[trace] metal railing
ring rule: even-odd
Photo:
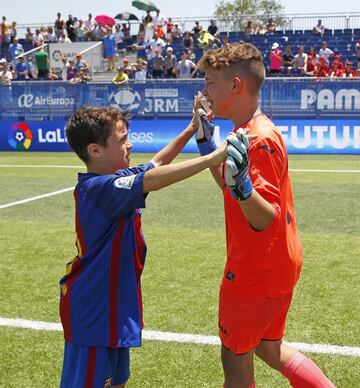
[[[277,29],[282,30],[311,30],[317,23],[318,19],[321,19],[326,29],[333,31],[339,29],[360,29],[360,12],[345,12],[341,13],[321,13],[287,14],[281,15],[284,24]],[[233,19],[229,18],[227,22],[223,22],[218,18],[211,16],[187,17],[177,17],[172,17],[174,23],[178,23],[183,31],[191,31],[195,24],[195,21],[199,21],[201,26],[205,28],[209,26],[211,18],[216,20],[220,31],[228,32],[233,31],[238,31],[239,18]],[[38,23],[20,24],[17,26],[19,38],[25,38],[26,28],[29,27],[33,29],[43,27],[53,26],[54,22],[45,22],[43,23]],[[137,35],[141,21],[131,21],[129,22],[131,35]],[[239,23],[245,27],[246,22],[252,19],[252,16],[243,15]],[[126,22],[118,21],[120,24]]]

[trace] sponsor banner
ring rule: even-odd
[[[46,121],[54,120],[67,119],[75,110],[84,105],[103,106],[110,106],[129,111],[134,118],[174,118],[187,117],[192,110],[193,98],[197,91],[203,89],[204,83],[200,78],[189,81],[181,82],[163,82],[149,81],[136,83],[132,82],[125,86],[120,87],[110,84],[89,83],[85,84],[71,84],[62,81],[46,82],[13,82],[11,86],[5,85],[0,85],[0,121],[17,120],[33,121],[34,117]],[[307,119],[360,119],[360,79],[356,79],[344,81],[326,80],[292,80],[270,79],[265,82],[261,92],[260,105],[263,112],[275,119],[290,119],[294,118]]]
[[[274,120],[284,139],[289,153],[300,154],[355,154],[360,155],[360,122],[356,120]],[[66,151],[70,150],[65,137],[66,121],[58,121],[54,122],[0,122],[0,151]],[[178,135],[189,124],[189,119],[167,120],[149,120],[133,119],[129,131],[129,140],[133,146],[133,152],[147,152],[154,153],[160,150]],[[232,123],[226,120],[216,120],[215,134],[215,142],[219,145],[225,140],[227,135],[232,129]],[[197,152],[197,146],[193,137],[182,152]]]
[[[65,57],[68,59],[74,59],[75,55],[79,52],[81,52],[93,46],[94,46],[94,42],[74,42],[70,44],[54,43],[49,43],[49,52],[50,62],[51,68],[63,68],[62,58]],[[102,68],[103,59],[102,52],[102,44],[84,53],[82,58],[90,65],[94,68]]]

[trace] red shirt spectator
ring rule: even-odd
[[[315,75],[319,77],[326,77],[328,76],[329,68],[326,62],[324,57],[320,56],[319,61],[315,68],[314,75]]]
[[[344,78],[347,77],[357,77],[357,73],[355,69],[352,67],[353,63],[351,62],[346,62],[345,68],[342,75]]]
[[[309,76],[313,76],[316,66],[313,61],[314,60],[313,56],[309,54],[307,57],[307,60],[305,66],[305,74]]]
[[[344,68],[344,64],[340,59],[340,55],[335,55],[334,58],[331,68],[334,64],[341,70],[345,69]]]

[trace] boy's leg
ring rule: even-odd
[[[228,349],[222,346],[221,351],[221,356],[224,373],[225,380],[224,387],[229,388],[246,388],[255,387],[254,378],[253,351],[243,354],[236,355]]]
[[[285,344],[281,341],[261,341],[261,342],[256,351],[256,355],[257,355],[270,366],[279,371],[286,377],[294,388],[335,388],[335,387],[314,362],[296,350]]]

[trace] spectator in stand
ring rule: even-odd
[[[258,35],[264,35],[268,32],[267,31],[266,27],[261,24],[258,24],[255,29],[255,34]]]
[[[268,34],[273,34],[276,30],[276,25],[273,19],[274,18],[269,18],[265,27],[267,35]]]
[[[55,34],[57,38],[57,40],[59,40],[61,33],[64,31],[65,27],[65,22],[63,18],[62,19],[61,14],[59,11],[57,14],[57,17],[54,23],[54,28]]]
[[[331,66],[331,68],[334,63],[335,63],[340,70],[344,70],[345,67],[343,62],[341,60],[340,54],[339,56],[338,54],[334,56],[334,59]]]
[[[54,43],[58,41],[58,40],[55,33],[54,33],[52,25],[47,28],[46,34],[44,36],[44,42],[47,43]]]
[[[159,48],[155,47],[154,52],[154,56],[152,59],[152,78],[156,79],[161,78],[163,78],[164,74],[164,63],[165,61],[163,56],[162,56]]]
[[[62,62],[61,75],[60,75],[62,80],[65,81],[67,80],[67,71],[70,66],[70,64],[66,56],[63,56],[61,60],[62,60]]]
[[[254,29],[252,23],[253,22],[249,20],[248,22],[247,20],[247,24],[244,30],[245,35],[248,39],[249,37],[249,36],[254,34]]]
[[[8,63],[5,58],[1,58],[3,59],[0,59],[0,83],[7,84],[11,84],[11,82],[13,79],[13,73],[9,70],[9,66]]]
[[[75,76],[77,73],[77,68],[76,68],[74,59],[70,58],[69,61],[69,66],[67,68],[67,73],[66,80],[68,81],[72,81],[72,80]]]
[[[85,32],[86,34],[85,28],[84,21],[80,19],[76,25],[76,31],[77,41],[80,42],[84,42],[85,40]]]
[[[126,73],[124,71],[122,66],[118,66],[117,71],[118,69],[118,72],[114,78],[113,77],[112,83],[116,85],[123,85],[128,83],[128,77]]]
[[[308,76],[313,76],[314,74],[315,69],[315,65],[313,61],[313,57],[310,53],[307,57],[307,59],[304,70],[307,77]]]
[[[134,45],[134,47],[136,51],[136,59],[137,63],[143,62],[147,62],[147,56],[146,45],[144,41],[144,37],[143,36],[139,36],[137,37],[137,41]]]
[[[107,71],[111,71],[115,69],[116,44],[115,40],[115,36],[112,32],[112,28],[108,27],[106,30],[106,34],[103,41],[104,49],[104,57],[107,58],[108,63],[108,67]]]
[[[86,66],[84,67],[82,67],[79,72],[75,73],[78,75],[77,80],[80,83],[85,83],[91,80],[91,78],[92,78],[88,67]]]
[[[37,78],[42,79],[48,79],[49,77],[50,65],[49,56],[47,52],[45,50],[43,46],[41,46],[39,50],[36,52],[35,57],[36,67],[37,65],[38,73]]]
[[[135,73],[135,81],[140,82],[144,82],[146,79],[147,73],[146,64],[142,62],[138,64],[138,69]]]
[[[10,43],[13,43],[13,38],[17,36],[17,23],[14,21],[13,21],[9,28],[8,35],[9,35],[9,39]]]
[[[123,60],[123,71],[128,75],[129,79],[134,79],[135,70],[136,70],[135,66],[134,66],[130,63],[129,62],[128,58],[125,57]]]
[[[15,69],[16,79],[19,80],[26,80],[27,78],[27,66],[24,59],[24,55],[22,54],[21,53],[19,57],[19,61],[16,65]]]
[[[186,31],[182,39],[182,46],[183,50],[187,50],[192,52],[193,50],[193,39],[189,31]]]
[[[300,45],[299,47],[298,45],[298,52],[295,56],[294,68],[297,73],[302,76],[305,75],[305,65],[307,61],[307,55],[308,54],[304,53],[304,46]]]
[[[8,50],[9,61],[11,62],[13,69],[15,69],[17,61],[16,62],[16,57],[24,53],[24,51],[23,46],[19,43],[18,42],[18,38],[16,37],[13,38],[13,43],[10,44]]]
[[[165,42],[167,44],[171,44],[172,42],[172,30],[174,26],[174,23],[173,23],[171,18],[169,18],[166,24]]]
[[[193,34],[195,39],[198,39],[200,32],[203,28],[200,25],[199,21],[195,21],[195,25],[191,31]]]
[[[341,68],[340,67],[340,62],[336,60],[334,60],[328,72],[328,76],[332,78],[338,78],[342,77],[343,73],[343,69]]]
[[[32,61],[33,61],[32,55],[28,55],[27,58],[26,64],[27,68],[27,75],[28,79],[33,80],[35,80],[37,77],[35,67]]]
[[[26,31],[25,40],[27,42],[31,42],[31,43],[33,42],[33,38],[34,34],[31,30],[31,28],[27,27]]]
[[[115,38],[116,50],[122,52],[126,52],[126,44],[124,40],[125,38],[124,32],[121,29],[119,24],[116,24],[115,27],[115,34],[114,32]]]
[[[276,43],[273,43],[269,57],[270,64],[269,66],[269,70],[270,76],[279,74],[282,70],[282,53],[280,49],[279,44],[275,42]]]
[[[217,24],[216,26],[216,21],[212,19],[210,20],[210,24],[207,29],[207,30],[212,36],[217,37],[217,36],[219,32]]]
[[[155,30],[154,27],[154,23],[152,22],[150,22],[145,25],[145,36],[144,40],[146,44],[149,44],[154,37]]]
[[[345,65],[345,69],[343,71],[342,77],[346,78],[347,77],[351,78],[356,77],[357,77],[357,72],[353,67],[353,63],[351,61],[347,61]]]
[[[148,23],[149,23],[153,22],[153,18],[150,13],[150,10],[146,10],[146,14],[144,18],[143,19],[143,23],[145,27]]]
[[[221,42],[221,47],[228,47],[230,46],[229,37],[226,35],[224,35]]]
[[[175,23],[171,33],[172,33],[172,37],[173,41],[175,39],[180,39],[182,36],[182,31],[178,24],[179,23]]]
[[[317,63],[315,67],[314,76],[321,77],[326,77],[328,76],[329,68],[327,63],[326,62],[324,57],[322,56],[319,57],[319,62]]]
[[[177,60],[176,56],[173,53],[173,48],[169,46],[169,47],[166,48],[166,55],[164,59],[164,67],[165,77],[168,78],[176,78],[177,74],[176,70]]]
[[[70,16],[69,14],[68,19],[65,24],[66,24],[66,27],[67,35],[71,41],[72,42],[76,42],[76,33],[75,22],[71,14]]]
[[[145,27],[143,23],[140,23],[139,26],[139,28],[137,36],[140,36],[145,37]]]
[[[81,68],[88,68],[88,65],[86,61],[82,58],[82,55],[79,51],[75,56],[75,65],[77,72],[80,72]]]
[[[4,44],[9,42],[8,33],[9,33],[10,23],[7,21],[5,15],[4,17],[3,15],[2,20],[0,27],[0,34],[1,44]]]
[[[165,16],[160,13],[160,9],[157,9],[156,12],[155,16],[153,18],[154,25],[157,26],[159,23],[161,27],[165,26],[166,22],[166,20]]]
[[[183,79],[188,79],[193,78],[198,69],[198,67],[195,63],[188,59],[187,54],[186,52],[182,52],[181,56],[181,60],[177,64],[177,74],[178,78]]]
[[[358,63],[358,68],[360,64],[360,39],[358,39],[357,43],[355,45],[355,51]]]
[[[157,24],[155,30],[155,32],[159,37],[160,38],[164,40],[165,36],[165,33],[161,25],[159,24]]]
[[[309,52],[309,54],[307,54],[312,56],[312,61],[314,64],[315,66],[318,63],[319,59],[319,55],[316,51],[314,47],[310,47]]]
[[[44,37],[41,33],[40,29],[35,29],[35,33],[33,39],[33,48],[38,47],[44,44]]]
[[[204,51],[205,51],[211,48],[215,41],[215,38],[208,32],[204,29],[202,29],[199,34],[198,41],[198,42]]]
[[[313,33],[316,35],[320,35],[321,37],[323,36],[325,31],[325,27],[323,26],[322,21],[321,19],[318,19],[317,23],[313,28]]]
[[[130,32],[130,24],[122,23],[122,25],[121,29],[124,35],[124,38],[126,45],[131,44],[132,44]]]
[[[91,13],[88,14],[88,19],[84,22],[85,38],[86,41],[95,41],[95,32],[97,25],[97,24]]]
[[[68,37],[66,34],[66,33],[65,29],[60,35],[58,42],[59,43],[67,44],[71,44],[72,42]]]
[[[160,38],[158,36],[155,32],[154,34],[154,37],[149,44],[151,52],[151,57],[153,58],[155,55],[155,49],[158,49],[160,53],[161,53],[165,46],[165,42]]]
[[[282,54],[282,64],[283,70],[287,75],[291,74],[294,67],[295,59],[294,55],[292,53],[292,48],[289,44],[288,46],[286,46],[284,54]]]
[[[322,57],[320,56],[324,57],[326,63],[329,65],[329,57],[330,59],[333,55],[334,57],[334,52],[330,49],[327,47],[327,43],[328,42],[324,41],[322,42],[322,46],[319,51],[319,56]]]

